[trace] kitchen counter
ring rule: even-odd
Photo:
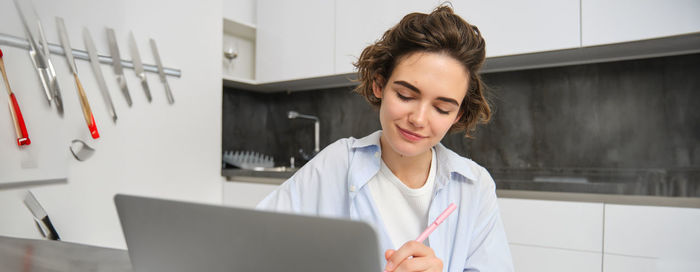
[[[227,181],[240,182],[255,183],[264,184],[279,185],[291,177],[296,171],[259,171],[240,169],[222,169],[222,176],[226,177]]]
[[[700,171],[696,170],[673,171],[644,169],[638,170],[564,169],[532,170],[494,169],[490,171],[495,180],[499,197],[550,200],[590,202],[599,202],[612,204],[684,207],[700,208],[700,199],[697,195],[700,188],[697,184]],[[276,172],[235,169],[226,169],[221,172],[229,182],[238,182],[279,185],[291,177],[295,171]]]

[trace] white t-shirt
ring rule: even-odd
[[[435,164],[436,158],[435,151],[431,150],[432,155],[428,177],[424,185],[420,188],[412,189],[405,185],[401,180],[396,177],[382,160],[380,170],[368,183],[370,191],[385,226],[396,250],[405,243],[411,240],[415,240],[428,225],[428,214],[430,205],[435,189]]]

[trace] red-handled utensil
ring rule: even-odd
[[[0,70],[10,99],[8,100],[10,111],[12,116],[16,134],[17,138],[17,142],[18,146],[29,145],[31,142],[29,138],[24,120],[20,110],[20,108],[15,95],[12,91],[6,74],[6,70],[3,59],[2,60],[3,54],[1,49],[0,51]]]

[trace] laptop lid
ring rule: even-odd
[[[133,196],[117,194],[114,198],[134,270],[138,272],[245,271],[275,272],[282,271],[380,271],[380,257],[377,237],[372,227],[363,222],[278,213]]]

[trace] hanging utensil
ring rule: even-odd
[[[75,139],[71,141],[71,146],[70,144],[69,149],[76,160],[80,161],[84,161],[88,159],[94,154],[95,150],[82,140]]]
[[[130,46],[133,65],[134,70],[137,76],[140,78],[142,87],[143,87],[144,91],[149,102],[151,102],[152,98],[150,90],[148,85],[146,76],[142,62],[140,56],[136,42],[136,41],[132,31],[130,34]]]
[[[61,240],[49,217],[45,210],[32,193],[31,191],[28,191],[24,198],[23,202],[33,215],[35,222],[41,232],[43,236],[50,240]]]
[[[107,33],[109,44],[110,51],[112,59],[113,68],[119,85],[127,101],[128,106],[132,107],[132,102],[123,72],[123,68],[121,63],[121,59],[117,42],[115,33],[113,29],[107,27]]]
[[[163,66],[158,51],[155,41],[152,39],[150,39],[150,43],[151,47],[157,66],[160,79],[163,84],[164,84],[165,88],[166,96],[170,104],[174,104],[174,98],[171,91],[170,87],[167,81]]]
[[[83,32],[83,36],[86,48],[90,59],[91,65],[95,75],[98,85],[100,89],[105,103],[109,112],[112,117],[114,123],[116,123],[117,119],[117,115],[109,92],[106,84],[104,78],[100,65],[99,60],[94,43],[88,29],[84,27]]]
[[[56,78],[56,74],[50,59],[50,54],[47,42],[39,19],[33,6],[29,3],[30,8],[37,19],[35,21],[39,37],[35,37],[31,29],[27,19],[21,7],[19,0],[14,0],[15,6],[21,19],[29,44],[29,54],[33,65],[39,77],[47,99],[49,104],[53,101],[60,115],[63,115],[63,104],[59,86]],[[39,46],[36,40],[41,40],[43,51],[39,51]]]
[[[99,138],[99,132],[98,134],[96,123],[90,107],[89,102],[83,87],[78,77],[77,70],[72,50],[63,19],[59,17],[56,17],[56,23],[59,31],[59,35],[70,70],[73,75],[76,84],[83,115],[93,140]]]
[[[6,69],[4,63],[2,50],[0,50],[0,72],[2,75],[9,97],[9,106],[17,138],[17,142],[18,146],[29,145],[31,142],[29,138],[23,117],[20,110],[19,105],[15,96],[11,89],[6,73]]]

